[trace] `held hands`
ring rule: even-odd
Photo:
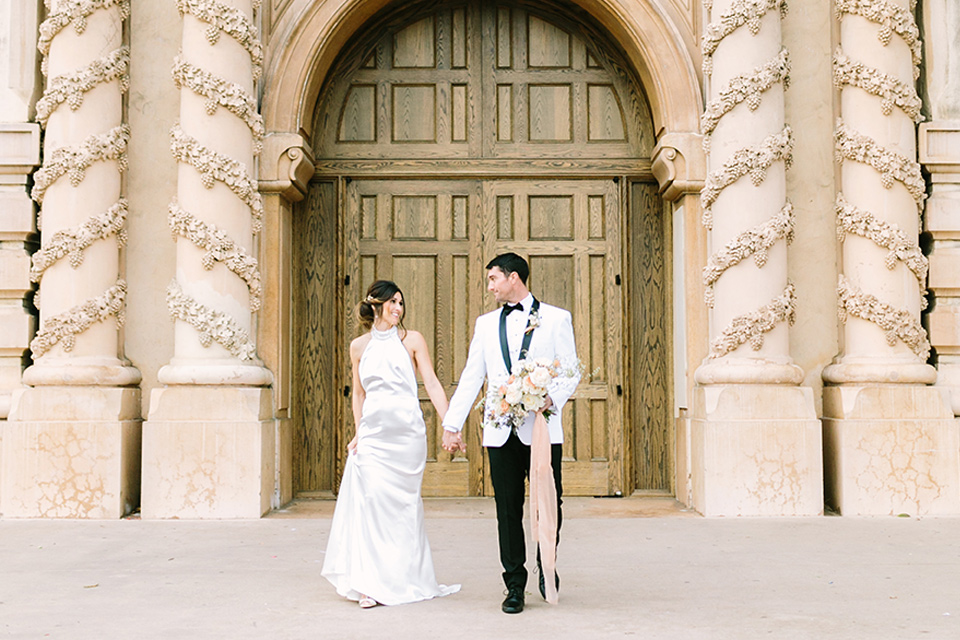
[[[447,451],[454,453],[458,451],[466,452],[466,448],[461,437],[461,432],[455,432],[444,429],[442,439],[442,448]]]

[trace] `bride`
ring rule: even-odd
[[[403,328],[404,302],[402,293],[394,282],[379,280],[371,285],[358,311],[361,324],[370,331],[350,343],[353,378],[352,408],[357,433],[348,445],[348,456],[333,517],[322,573],[346,599],[358,601],[362,608],[409,603],[458,592],[460,585],[445,586],[437,584],[430,548],[425,532],[423,506],[420,491],[426,456],[426,430],[417,395],[415,368],[419,372],[431,402],[442,420],[448,405],[445,392],[434,371],[423,335]]]

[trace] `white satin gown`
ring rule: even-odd
[[[359,375],[365,394],[356,453],[348,456],[335,509],[322,572],[342,596],[355,601],[366,595],[385,605],[410,603],[458,592],[461,585],[446,586],[437,584],[429,543],[425,532],[421,487],[426,455],[426,430],[417,396],[417,385],[411,357],[399,338],[397,327],[385,331],[374,330],[359,362]]]

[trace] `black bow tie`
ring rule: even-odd
[[[516,305],[512,305],[508,303],[504,305],[503,310],[504,315],[509,315],[511,312],[519,310],[522,312],[523,308],[522,304],[518,303]]]

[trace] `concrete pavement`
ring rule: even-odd
[[[684,510],[670,498],[567,499],[559,560],[562,585],[560,604],[554,608],[540,601],[532,575],[525,613],[509,616],[500,612],[501,591],[492,500],[426,500],[427,525],[439,581],[464,585],[460,593],[435,601],[365,611],[340,598],[319,573],[334,503],[303,501],[259,521],[0,521],[0,638],[81,640],[197,638],[263,639],[416,638],[583,638],[746,639],[759,638],[960,638],[960,518],[897,518],[703,519]]]

